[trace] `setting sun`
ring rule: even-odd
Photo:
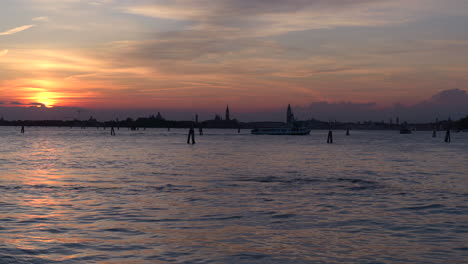
[[[48,108],[56,106],[60,97],[61,96],[57,94],[59,93],[51,92],[40,92],[35,95],[35,96],[31,98],[34,102],[39,103],[43,105]],[[36,105],[39,107],[41,107],[41,105]]]
[[[62,81],[57,79],[42,78],[40,79],[22,79],[16,80],[10,83],[10,86],[15,88],[10,91],[11,96],[17,100],[11,100],[11,105],[24,106],[31,106],[51,108],[58,105],[64,106],[68,103],[63,101],[73,96],[68,93],[61,90],[64,85]]]

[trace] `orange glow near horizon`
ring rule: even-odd
[[[226,104],[237,105],[239,110],[248,111],[263,111],[277,108],[289,103],[293,105],[307,105],[312,102],[320,101],[335,102],[349,101],[358,102],[377,102],[382,105],[392,104],[392,91],[383,84],[371,94],[365,88],[373,85],[374,81],[365,70],[351,70],[317,73],[313,68],[328,67],[332,65],[347,63],[342,61],[316,57],[313,64],[296,59],[289,61],[279,58],[271,58],[267,59],[243,57],[243,52],[232,62],[221,62],[217,65],[211,65],[202,60],[177,64],[177,70],[170,64],[154,67],[131,58],[129,64],[114,55],[97,49],[89,51],[64,49],[45,50],[41,49],[9,49],[7,56],[2,57],[2,61],[10,65],[15,72],[33,73],[33,76],[17,76],[7,81],[3,88],[5,96],[1,99],[6,102],[20,102],[12,106],[43,106],[47,107],[62,106],[94,108],[116,108],[203,109],[214,110]],[[381,69],[373,69],[372,73],[378,75],[390,72],[400,73],[401,69],[387,68]],[[243,62],[252,66],[245,72],[237,70]],[[265,73],[261,72],[255,74],[254,69],[269,69]],[[350,90],[343,91],[343,81]]]
[[[0,90],[4,94],[3,98],[4,106],[21,107],[31,107],[31,106],[52,108],[57,106],[64,107],[91,107],[97,105],[106,105],[107,100],[113,100],[113,98],[108,98],[100,99],[101,94],[97,91],[91,90],[95,87],[112,87],[112,83],[96,81],[86,81],[79,79],[51,77],[46,77],[42,78],[24,78],[11,80],[0,86]]]
[[[54,106],[57,105],[59,96],[58,97],[57,93],[49,92],[38,92],[33,98],[33,99],[35,102],[43,104],[44,106],[49,108]]]
[[[55,80],[45,79],[27,79],[25,80],[18,80],[16,85],[18,97],[24,105],[32,105],[37,104],[37,107],[41,107],[44,106],[50,108],[61,104],[61,98],[65,96],[62,93],[53,91],[59,89],[59,81]]]

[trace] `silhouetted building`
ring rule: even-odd
[[[288,104],[287,113],[286,123],[288,124],[292,124],[295,120],[294,115],[291,108],[290,104]]]
[[[161,121],[165,120],[160,113],[161,112],[158,112],[156,118],[157,121]]]
[[[220,115],[216,114],[213,120],[206,120],[202,122],[201,123],[204,128],[239,128],[240,124],[237,119],[233,118],[232,117],[231,119],[229,106],[226,107],[225,115],[225,119],[223,121],[223,119]]]
[[[225,119],[226,121],[230,121],[231,120],[230,117],[230,112],[228,104],[226,110],[225,115]]]

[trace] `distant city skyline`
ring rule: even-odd
[[[399,115],[410,121],[427,121],[433,118],[461,117],[467,114],[468,66],[468,2],[464,0],[354,0],[302,0],[280,1],[248,0],[186,0],[174,1],[152,0],[129,1],[125,0],[3,0],[0,10],[0,115],[10,119],[77,118],[76,107],[103,119],[119,116],[160,113],[176,119],[188,119],[197,112],[203,120],[224,112],[226,105],[230,105],[231,117],[243,120],[284,120],[284,108],[290,103],[297,117],[302,119],[383,120]],[[27,109],[31,106],[55,107],[55,109]]]

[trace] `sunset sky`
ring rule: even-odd
[[[0,6],[0,108],[15,108],[31,106],[79,107],[89,109],[149,109],[163,111],[181,111],[222,112],[227,103],[241,113],[266,112],[284,108],[288,103],[304,109],[322,102],[332,106],[362,105],[379,110],[393,108],[396,103],[409,107],[428,104],[444,91],[450,91],[467,98],[468,82],[468,0],[189,0],[2,0]]]

